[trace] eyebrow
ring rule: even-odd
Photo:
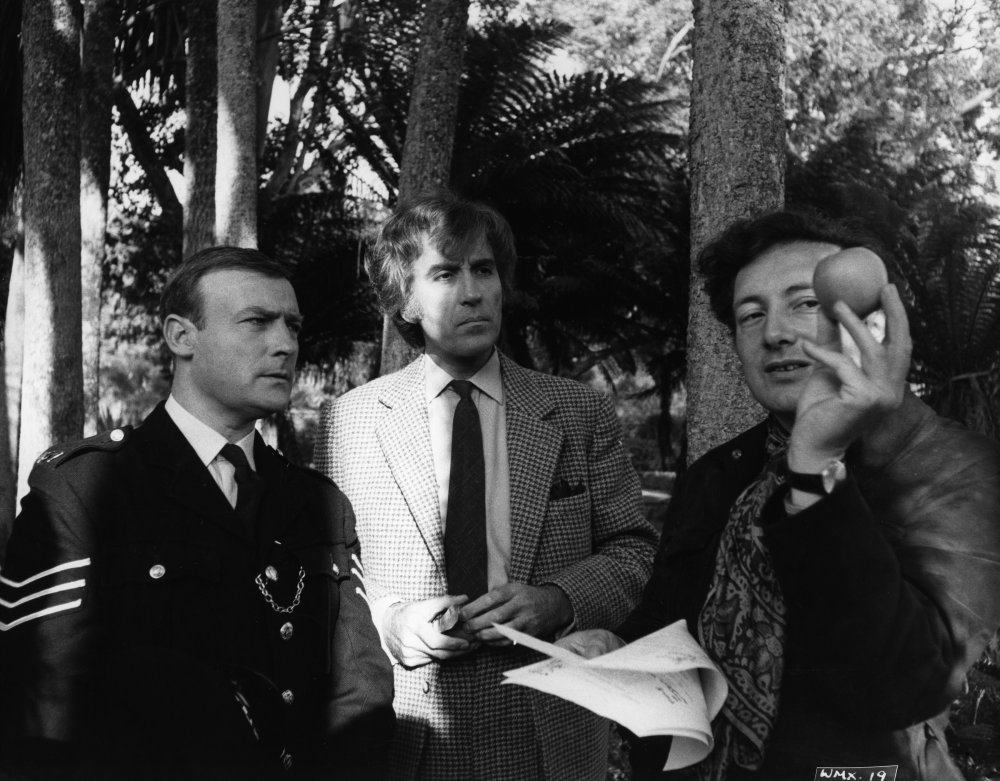
[[[433,264],[429,266],[426,273],[431,274],[443,270],[454,270],[461,267],[462,263],[461,262],[452,260],[446,258],[441,261]]]
[[[787,296],[808,290],[812,290],[814,286],[810,283],[801,283],[791,285],[781,292],[783,296]],[[734,302],[733,306],[734,310],[740,306],[747,303],[762,302],[763,296],[752,294]]]
[[[254,316],[272,320],[278,319],[283,317],[289,321],[301,324],[303,317],[300,313],[294,312],[288,312],[281,310],[269,308],[262,306],[253,305],[240,310],[237,314],[238,318],[249,316]]]

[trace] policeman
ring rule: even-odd
[[[36,462],[0,575],[0,707],[3,717],[0,767],[41,777],[164,778],[376,777],[393,727],[391,671],[372,624],[361,581],[352,507],[335,485],[317,473],[293,465],[265,445],[253,427],[256,419],[287,407],[296,363],[301,316],[286,269],[255,250],[216,246],[185,260],[168,281],[161,304],[163,336],[175,359],[172,392],[136,430],[128,427],[46,452]]]

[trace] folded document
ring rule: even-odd
[[[683,619],[617,650],[588,660],[570,651],[501,625],[495,625],[497,630],[512,641],[542,653],[551,658],[505,673],[505,682],[522,685],[560,697],[625,726],[638,736],[671,735],[673,739],[664,770],[672,770],[693,764],[705,758],[713,748],[711,721],[718,713],[726,699],[728,688],[724,676],[689,633]]]

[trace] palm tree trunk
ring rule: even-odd
[[[218,74],[216,196],[216,239],[219,243],[245,247],[257,247],[257,232],[256,105],[257,100],[255,55],[256,41],[256,3],[248,3],[244,0],[219,0],[217,28],[218,56]]]
[[[692,186],[691,245],[694,259],[705,245],[733,221],[783,206],[785,143],[783,108],[784,17],[782,0],[694,0],[694,62],[691,94],[690,163]],[[690,461],[751,425],[763,415],[746,387],[729,332],[713,318],[696,268],[692,268],[688,336],[688,457]]]
[[[217,79],[216,0],[200,0],[186,5],[188,32],[188,45],[185,76],[186,114],[184,167],[186,198],[183,213],[183,256],[188,256],[215,243],[215,185],[217,146]]]
[[[81,70],[82,83],[81,138],[81,225],[82,361],[84,404],[84,434],[89,435],[97,433],[100,393],[101,295],[108,207],[107,201],[110,171],[111,118],[114,39],[119,12],[118,4],[112,0],[85,0]]]
[[[22,35],[24,66],[24,125],[25,335],[19,455],[19,497],[26,492],[29,468],[39,454],[53,443],[81,437],[83,420],[81,355],[80,212],[80,27],[71,0],[24,3]]]
[[[0,456],[0,566],[3,562],[6,544],[16,513],[17,462],[19,437],[24,315],[23,260],[23,227],[19,222],[7,290],[7,303],[3,328],[2,357],[3,375],[0,379]],[[21,214],[21,205],[19,201],[16,206],[17,213]]]
[[[454,143],[459,87],[462,71],[469,5],[468,0],[429,0],[425,7],[420,50],[414,75],[400,172],[399,201],[402,203],[431,188],[449,184]],[[400,368],[414,358],[414,352],[405,342],[387,317],[384,322],[380,373],[384,375]]]

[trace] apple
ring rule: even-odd
[[[876,253],[864,247],[855,247],[839,251],[820,260],[813,273],[813,289],[823,310],[832,319],[833,304],[842,299],[858,317],[863,319],[880,307],[880,291],[888,282],[888,275],[884,263]]]

